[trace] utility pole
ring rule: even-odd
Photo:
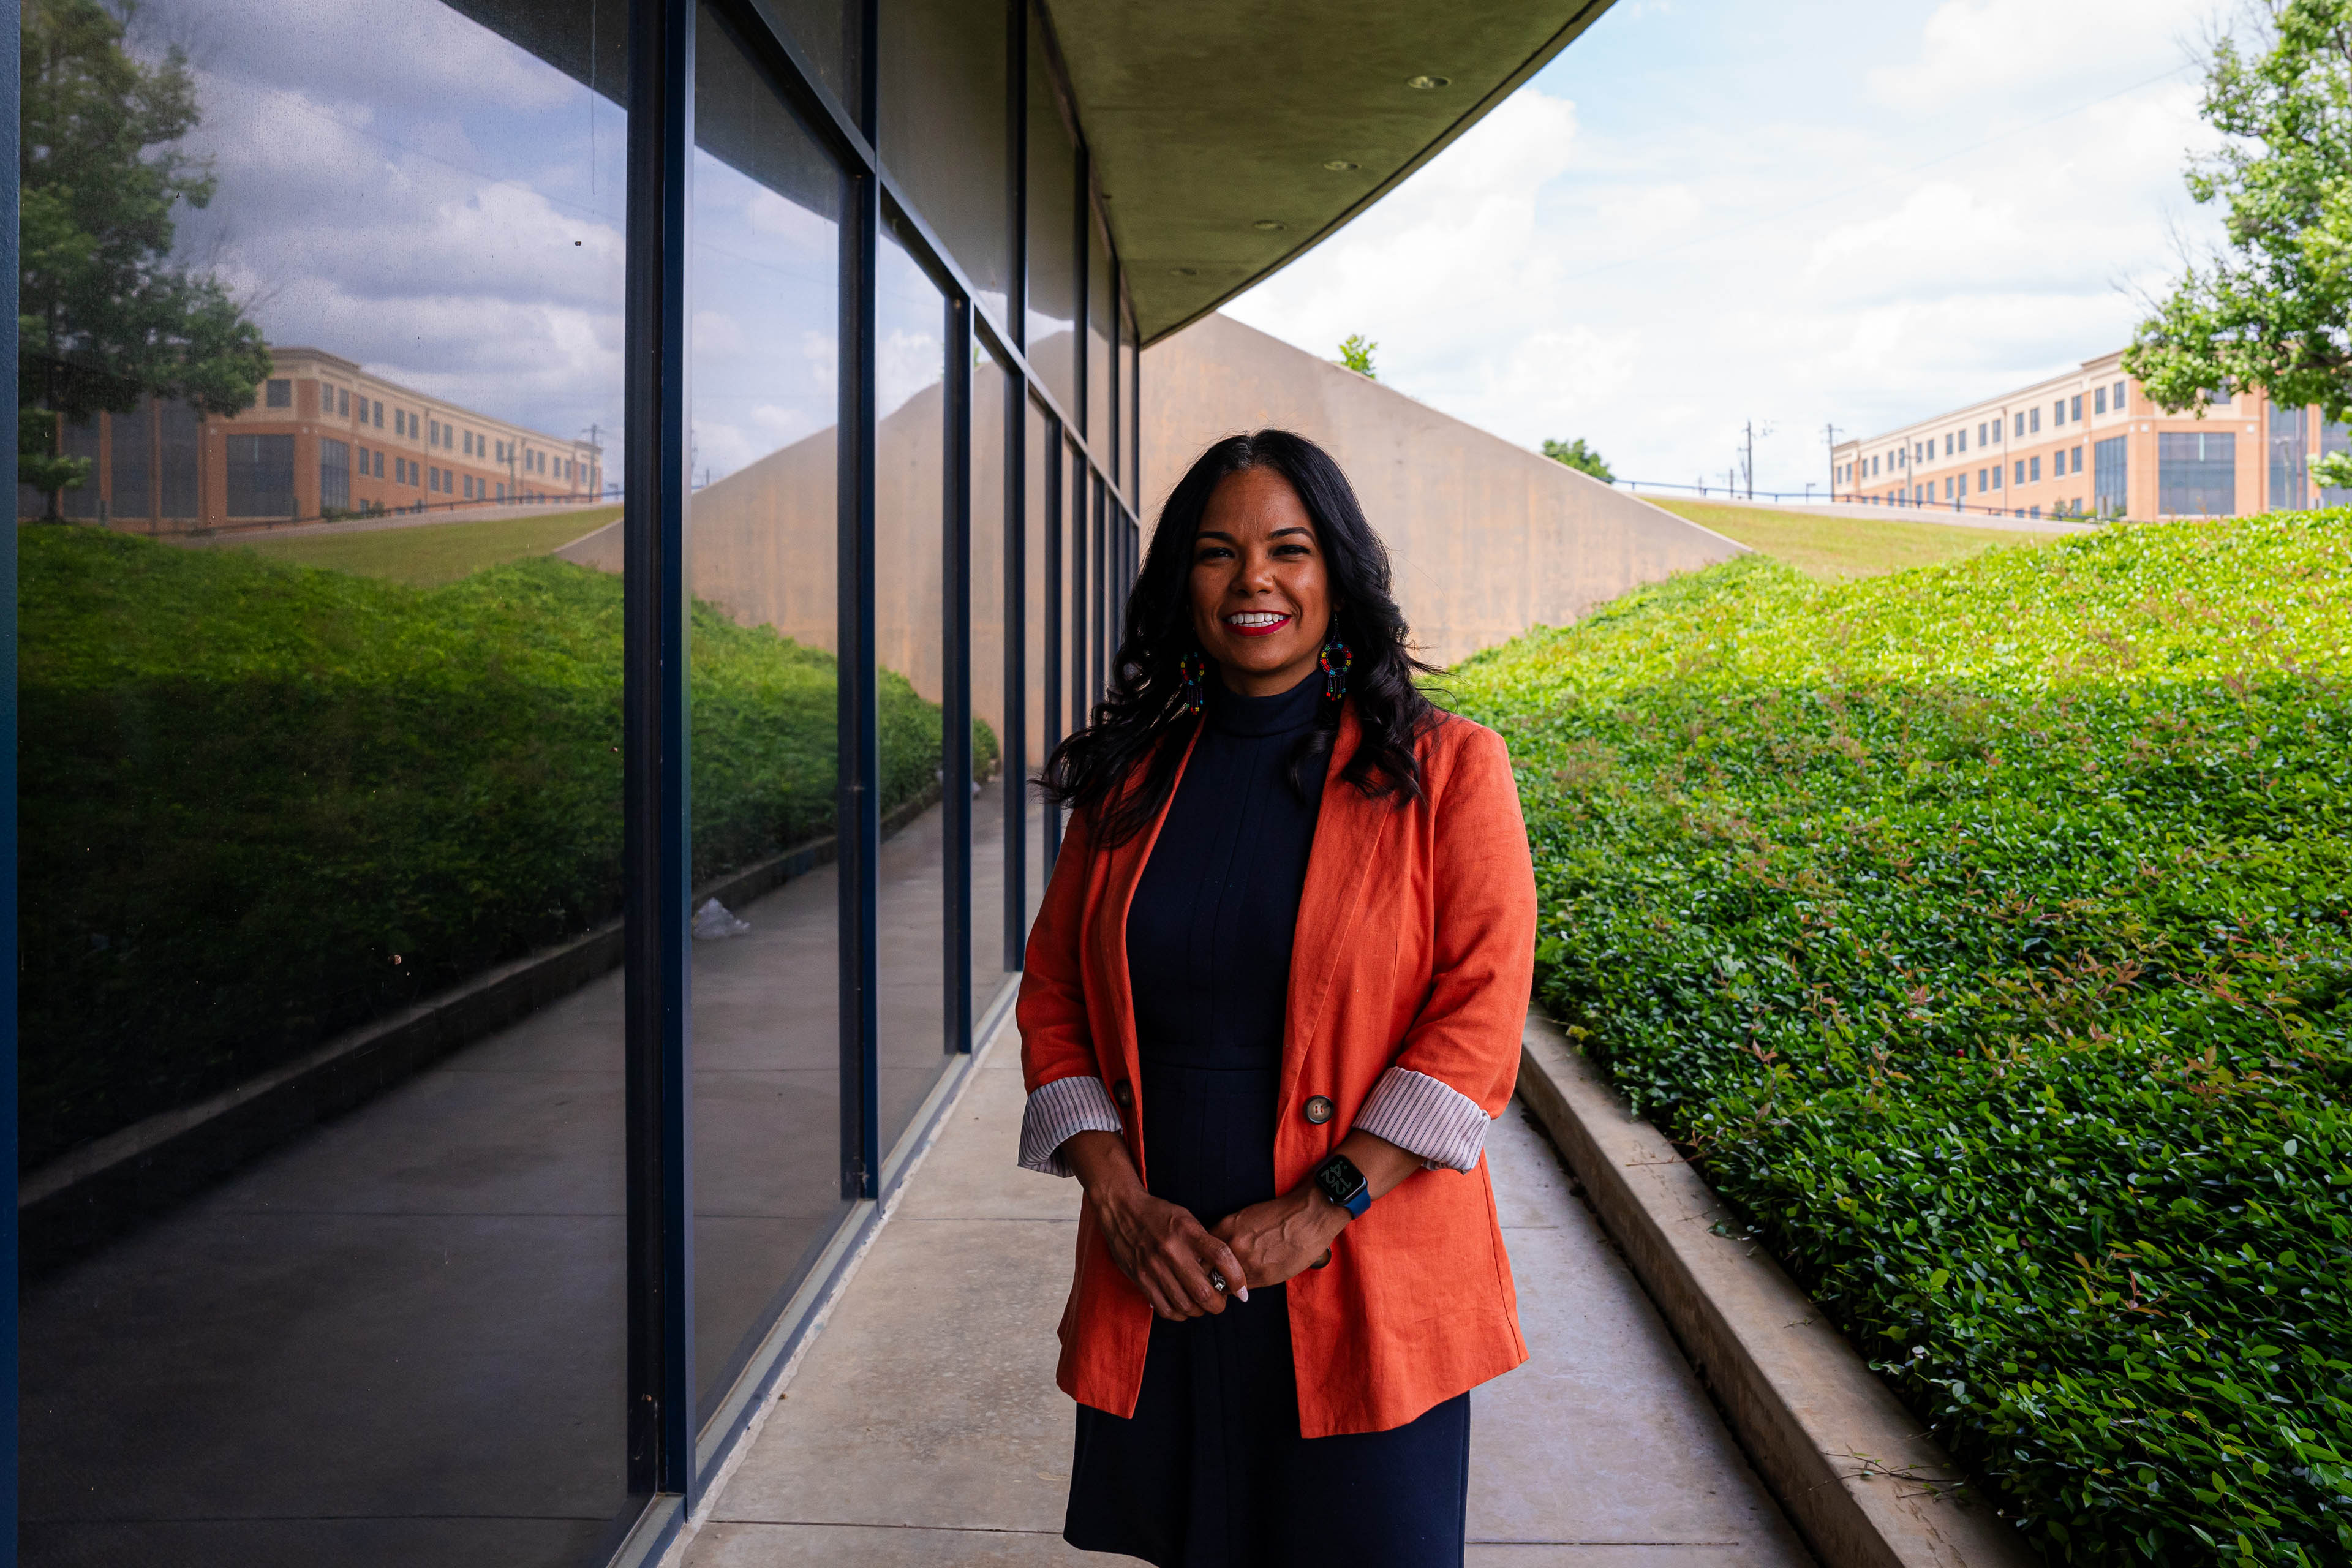
[[[1838,429],[1833,423],[1825,423],[1824,429],[1830,465],[1829,475],[1829,488],[1832,500],[1835,497],[1838,480],[1835,453],[1837,442]]]
[[[1746,500],[1753,500],[1754,445],[1759,435],[1769,437],[1773,432],[1769,423],[1759,431],[1755,421],[1751,419],[1744,423],[1744,440],[1741,451],[1740,471],[1745,483]]]

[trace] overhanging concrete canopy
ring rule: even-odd
[[[1175,331],[1312,248],[1453,142],[1591,26],[1612,0],[1059,0],[1050,10],[1146,343]]]

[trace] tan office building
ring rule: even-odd
[[[64,515],[146,533],[184,532],[270,521],[301,521],[348,514],[594,500],[604,493],[599,444],[556,437],[402,386],[328,353],[306,347],[272,347],[273,370],[247,409],[233,416],[199,416],[184,403],[147,398],[131,414],[100,415],[63,430],[63,450],[92,460],[90,482],[62,496]],[[47,497],[20,488],[20,517],[44,514]]]
[[[2347,427],[2325,424],[2315,409],[2274,407],[2259,391],[2217,395],[2206,409],[2170,416],[2158,409],[2122,369],[2119,351],[2084,363],[2074,372],[1871,437],[1842,444],[1832,453],[1835,500],[1864,504],[2024,517],[2078,515],[2139,519],[2246,513],[2352,502],[2352,492],[2316,492],[2308,477],[2307,458],[2347,446]]]

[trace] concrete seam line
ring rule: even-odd
[[[997,1042],[1017,1032],[1013,1010],[1007,1006],[985,1037],[978,1039],[954,1090],[940,1106],[908,1160],[901,1176],[884,1200],[880,1216],[826,1286],[822,1299],[812,1306],[810,1328],[778,1368],[765,1380],[752,1415],[732,1437],[726,1457],[710,1475],[693,1511],[688,1514],[659,1559],[658,1568],[682,1568],[692,1542],[711,1520],[718,1502],[756,1444],[782,1395],[788,1390],[887,1224],[895,1217],[906,1193],[966,1095],[971,1091]]]
[[[1774,1260],[1753,1242],[1715,1233],[1717,1197],[1658,1131],[1637,1117],[1555,1025],[1531,1012],[1525,1026],[1518,1092],[1546,1127],[1673,1334],[1720,1401],[1737,1440],[1825,1568],[2026,1568],[2039,1561],[2024,1541],[1980,1500],[1963,1500],[1952,1490],[1967,1478]]]

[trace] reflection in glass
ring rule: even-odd
[[[1034,19],[1029,29],[1027,73],[1027,235],[1028,255],[1026,356],[1051,395],[1074,420],[1081,415],[1076,401],[1076,319],[1078,287],[1076,164],[1071,136],[1063,117]]]
[[[23,1318],[21,1559],[29,1563],[570,1564],[591,1555],[625,1510],[620,992],[610,925],[621,910],[619,580],[554,552],[614,517],[593,504],[622,404],[625,6],[384,0],[364,6],[152,0],[132,14],[56,0],[24,11],[27,341],[19,391],[59,419],[19,511],[111,524],[22,529],[21,1098],[25,1186],[51,1192],[109,1136],[172,1115],[201,1138],[213,1099],[419,1016],[442,1022],[359,1098],[312,1100],[300,1126],[213,1183],[105,1231],[29,1225]],[[41,73],[71,71],[103,93],[184,80],[186,114],[132,158],[109,135],[125,110],[57,121]],[[425,512],[363,532],[320,535],[320,514],[391,511],[391,455],[451,478],[473,521]],[[499,506],[507,469],[481,437],[594,475],[560,503]],[[79,237],[123,243],[127,268],[76,293],[52,267]],[[572,962],[535,997],[488,984],[490,971],[569,950]],[[115,203],[153,199],[174,232],[128,236]],[[130,536],[217,530],[210,549]],[[208,207],[184,199],[205,173],[216,183]]]
[[[736,39],[706,6],[697,39],[697,138],[690,221],[692,489],[688,510],[689,578],[696,601],[689,635],[695,900],[691,986],[698,1410],[712,1412],[840,1217],[836,882],[832,863],[836,782],[837,286],[843,180],[828,158],[754,70]]]
[[[1004,318],[1012,247],[1006,92],[1010,17],[1006,0],[879,0],[879,152],[886,165],[962,268],[982,304],[1000,321]]]
[[[1067,692],[1066,726],[1071,731],[1085,727],[1091,718],[1089,582],[1091,577],[1092,542],[1088,516],[1089,475],[1083,455],[1073,443],[1062,445],[1061,522],[1063,543],[1061,557],[1061,603],[1063,613],[1063,677]]]
[[[1131,507],[1139,510],[1143,503],[1141,493],[1141,432],[1139,409],[1139,353],[1134,317],[1122,301],[1118,315],[1120,347],[1117,374],[1117,395],[1119,401],[1118,425],[1121,432],[1119,477]]]
[[[1058,440],[1052,417],[1032,403],[1024,419],[1024,673],[1026,717],[1026,779],[1034,781],[1064,732],[1064,684],[1059,676],[1061,609],[1058,513]],[[1052,868],[1060,817],[1056,809],[1044,803],[1032,784],[1025,796],[1033,826],[1027,838],[1033,858],[1025,878],[1026,908],[1023,932],[1035,915]]]
[[[1112,376],[1112,353],[1116,300],[1112,268],[1098,219],[1090,214],[1087,228],[1088,257],[1086,351],[1087,357],[1087,443],[1106,465],[1116,472],[1117,437],[1111,417],[1115,391]]]
[[[862,30],[865,0],[751,0],[768,21],[793,39],[814,68],[820,81],[855,123],[862,117]]]
[[[975,741],[971,874],[972,933],[971,1002],[975,1024],[1011,971],[1018,967],[1017,952],[1008,948],[1008,933],[1017,944],[1019,930],[1009,931],[1005,887],[1008,855],[1008,809],[1018,810],[1017,784],[1008,795],[1008,784],[1020,776],[1019,758],[1007,755],[1015,731],[1008,720],[1008,531],[1006,525],[1006,421],[1011,401],[1007,371],[977,349],[972,374],[970,592],[971,695]],[[983,760],[978,753],[979,736],[983,728],[997,739],[996,755]]]
[[[877,267],[876,627],[882,801],[877,950],[881,1150],[891,1148],[946,1064],[945,855],[949,853],[943,804],[941,704],[945,694],[943,578],[945,306],[942,295],[890,235],[883,235]],[[986,760],[994,736],[974,733],[975,761]]]

